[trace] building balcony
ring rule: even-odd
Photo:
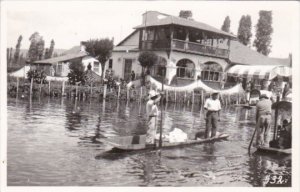
[[[229,58],[229,50],[227,49],[223,49],[215,47],[205,45],[198,43],[191,42],[187,42],[182,40],[172,39],[171,44],[169,40],[160,40],[152,41],[154,40],[148,41],[142,41],[141,44],[141,50],[153,50],[151,51],[160,50],[175,50],[184,52],[197,54],[209,56],[223,58]]]
[[[215,57],[224,58],[229,58],[229,50],[227,49],[223,49],[215,47],[205,45],[198,43],[182,41],[182,40],[173,39],[172,42],[172,49],[175,50],[198,54]]]

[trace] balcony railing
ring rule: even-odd
[[[182,40],[173,39],[171,45],[169,40],[157,40],[155,41],[151,40],[146,41],[142,41],[141,45],[141,49],[144,50],[152,50],[171,49],[182,51],[211,56],[223,58],[228,58],[229,56],[229,50],[227,49],[223,49],[219,48],[191,42],[187,42]]]
[[[224,58],[228,58],[229,56],[229,50],[227,49],[223,49],[210,46],[204,45],[197,43],[183,41],[181,40],[173,39],[172,42],[172,48],[178,50],[183,51],[196,53],[210,56],[214,56]]]

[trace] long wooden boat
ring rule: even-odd
[[[291,155],[292,153],[292,149],[290,148],[286,149],[282,149],[270,147],[266,147],[260,146],[262,147],[257,147],[257,151],[260,152],[269,153],[278,154]]]
[[[102,142],[106,142],[112,145],[113,149],[111,150],[120,151],[133,151],[142,150],[153,149],[157,149],[159,148],[159,144],[158,140],[155,144],[148,145],[150,144],[146,144],[146,135],[137,135],[135,136],[116,137],[105,139],[106,140],[101,140]],[[209,143],[215,142],[227,139],[230,136],[227,134],[221,134],[216,137],[206,139],[188,140],[185,142],[177,142],[171,143],[164,141],[162,143],[162,148],[167,148],[182,147],[190,145],[194,145],[198,144]]]

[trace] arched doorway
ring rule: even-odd
[[[179,78],[194,79],[195,75],[195,65],[191,60],[187,59],[182,59],[178,61],[176,65],[177,68],[176,77]]]

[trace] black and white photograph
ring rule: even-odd
[[[1,95],[1,191],[71,191],[70,186],[77,190],[93,190],[126,191],[126,187],[135,187],[131,190],[175,190],[190,191],[223,190],[240,187],[244,190],[256,188],[260,191],[295,191],[299,190],[299,122],[299,52],[300,3],[295,1],[36,1],[1,1]]]

